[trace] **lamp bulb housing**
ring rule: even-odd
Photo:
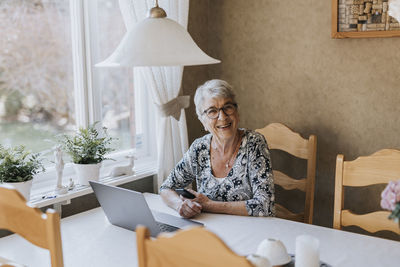
[[[157,6],[152,8],[148,11],[148,13],[147,17],[150,18],[163,18],[167,17],[167,15],[164,9],[161,8]]]

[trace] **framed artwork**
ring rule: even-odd
[[[400,24],[396,19],[389,15],[389,1],[399,1],[397,0],[332,0],[332,29],[331,38],[360,38],[383,37],[393,37],[400,36]]]

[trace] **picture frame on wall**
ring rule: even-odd
[[[336,39],[349,38],[365,38],[388,37],[400,37],[400,23],[393,17],[389,15],[390,1],[400,1],[400,0],[332,0],[332,28],[331,37]]]

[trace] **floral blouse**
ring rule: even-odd
[[[216,178],[212,175],[210,152],[210,148],[212,135],[209,134],[195,140],[192,144],[189,149],[161,186],[159,190],[168,189],[184,188],[196,180],[198,192],[206,195],[209,199],[217,201],[245,201],[246,208],[249,215],[254,216],[275,216],[274,195],[274,183],[269,150],[264,136],[254,131],[242,129],[244,133],[239,150],[234,163],[226,178]]]

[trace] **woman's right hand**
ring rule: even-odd
[[[177,209],[177,211],[179,214],[181,216],[185,218],[190,218],[195,216],[196,215],[201,213],[202,207],[199,203],[196,202],[189,199],[183,198],[185,197],[180,196],[181,200],[181,202]]]

